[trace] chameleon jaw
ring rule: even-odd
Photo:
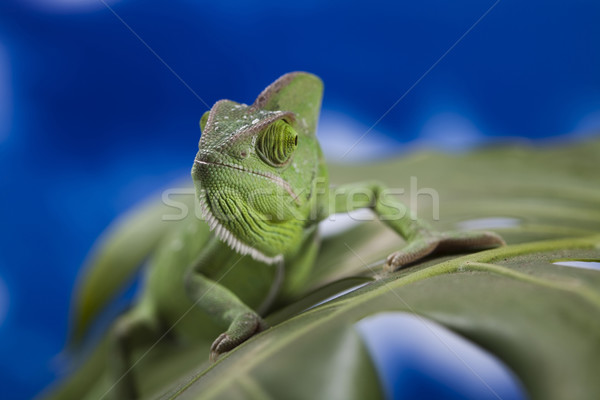
[[[214,231],[217,237],[240,255],[250,255],[255,260],[270,265],[284,261],[282,253],[271,258],[253,247],[243,243],[238,239],[223,225],[219,221],[214,215],[208,206],[207,193],[203,190],[201,194],[198,197],[202,214],[204,219],[207,223],[211,231]]]

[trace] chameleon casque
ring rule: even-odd
[[[321,79],[309,73],[295,72],[282,76],[264,90],[251,106],[227,100],[218,101],[200,120],[201,136],[191,172],[203,216],[202,220],[191,215],[162,237],[156,246],[148,246],[149,265],[143,292],[135,304],[112,325],[109,338],[111,345],[107,363],[115,383],[110,396],[121,399],[133,399],[139,397],[134,375],[129,371],[134,364],[133,353],[141,348],[147,348],[166,332],[185,340],[212,342],[209,355],[212,361],[268,327],[262,318],[274,303],[292,299],[300,293],[314,263],[319,247],[318,223],[331,214],[369,208],[407,242],[405,247],[387,257],[385,269],[390,272],[438,251],[471,251],[503,245],[503,240],[492,232],[436,232],[416,217],[399,200],[384,195],[385,187],[377,182],[355,183],[330,190],[326,166],[315,134],[323,90]],[[95,297],[84,281],[84,290],[75,297],[75,337],[82,337],[103,303],[90,308],[83,300]],[[92,263],[91,268],[97,277],[102,275],[101,267]],[[369,195],[350,198],[357,188]],[[136,264],[122,267],[136,269],[142,263],[136,258]]]

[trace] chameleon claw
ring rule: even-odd
[[[227,332],[220,334],[215,341],[211,344],[209,359],[211,362],[215,362],[221,354],[225,353],[231,350],[247,340],[251,337],[267,328],[266,323],[257,314],[250,312],[246,312],[237,317],[231,325]]]
[[[210,349],[209,360],[211,362],[216,362],[220,354],[221,354],[226,351],[219,351],[219,349],[222,343],[227,341],[230,337],[225,333],[221,333],[217,338],[212,344]]]

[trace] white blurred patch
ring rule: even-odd
[[[520,220],[516,218],[502,217],[492,217],[488,218],[482,218],[463,221],[457,223],[457,228],[461,230],[483,230],[487,229],[508,228],[515,227],[520,225]]]
[[[333,214],[328,217],[319,224],[319,230],[321,238],[326,238],[340,234],[354,227],[363,222],[373,220],[374,216],[373,212],[368,209],[360,209],[347,213]]]
[[[401,152],[405,153],[420,148],[433,148],[445,151],[463,151],[485,143],[487,139],[471,120],[457,113],[448,111],[439,112],[427,119],[423,125],[418,138],[409,142],[402,142],[401,132],[392,132],[398,139],[394,139],[378,130],[376,125],[371,131],[369,125],[364,124],[348,115],[339,112],[328,110],[323,110],[318,130],[318,137],[327,160],[331,162],[340,162],[369,161],[394,156]]]
[[[554,262],[554,264],[564,266],[579,268],[596,270],[600,270],[600,262],[596,261],[580,261],[574,260],[572,261],[560,261]]]
[[[419,140],[418,138],[419,145],[438,148],[443,150],[454,151],[459,151],[471,148],[482,143],[485,139],[485,137],[475,124],[468,119],[454,112],[442,112],[434,115],[426,121],[421,130]]]
[[[369,131],[370,126],[364,124],[349,116],[339,112],[328,110],[322,110],[318,128],[318,138],[326,158],[330,162],[342,162],[349,163],[353,161],[362,161],[373,160],[382,157],[390,156],[398,152],[400,148],[400,143],[391,139],[376,129]]]

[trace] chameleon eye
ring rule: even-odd
[[[280,167],[285,165],[289,162],[298,142],[298,136],[294,129],[289,124],[279,119],[260,132],[256,144],[256,148],[257,152],[264,161],[273,166]]]

